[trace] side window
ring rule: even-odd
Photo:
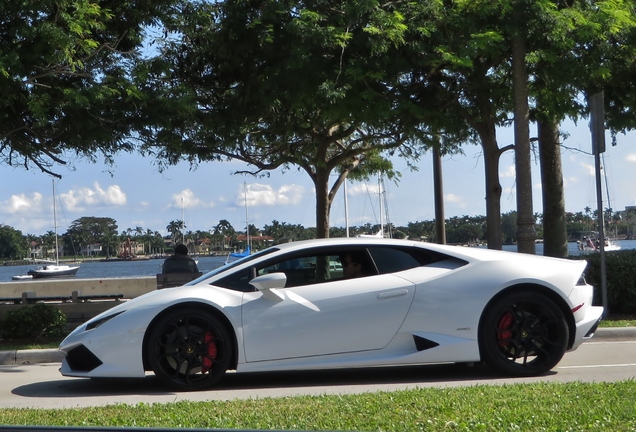
[[[249,292],[254,291],[254,287],[253,287],[248,283],[252,279],[251,274],[252,268],[248,268],[232,274],[215,282],[214,285],[225,288],[243,292]]]
[[[401,271],[421,266],[422,264],[419,259],[407,251],[402,249],[382,247],[370,247],[369,251],[380,274],[392,273]]]
[[[314,284],[330,280],[342,278],[342,267],[340,263],[339,256],[335,255],[312,254],[305,256],[295,256],[287,257],[280,261],[266,263],[263,267],[257,269],[257,274],[260,275],[278,272],[284,272],[287,278],[286,287],[291,287]]]

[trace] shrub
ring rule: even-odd
[[[0,322],[0,338],[7,340],[27,340],[36,341],[47,338],[64,336],[65,332],[66,320],[65,314],[55,307],[41,303],[30,306],[26,306],[15,310],[8,311]]]
[[[608,307],[610,313],[636,314],[636,250],[626,250],[607,252],[605,255]],[[598,305],[602,304],[600,257],[600,253],[594,253],[580,258],[588,260],[585,278],[588,283],[594,286],[595,290],[594,295],[594,302]]]

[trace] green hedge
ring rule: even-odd
[[[9,340],[27,340],[33,342],[38,342],[44,339],[55,337],[60,337],[65,335],[65,328],[67,320],[65,314],[56,307],[40,303],[35,305],[25,306],[15,310],[8,311],[0,321],[0,339]]]
[[[618,313],[623,314],[636,315],[636,250],[619,251],[605,252],[608,303],[609,313],[614,314]],[[594,302],[598,305],[602,305],[600,258],[600,253],[594,253],[589,255],[581,257],[572,257],[576,259],[584,259],[588,261],[588,265],[585,276],[587,282],[595,287]]]

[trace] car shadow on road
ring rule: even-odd
[[[243,390],[337,387],[390,385],[435,386],[450,386],[473,385],[486,381],[507,382],[511,380],[496,373],[486,366],[481,364],[473,366],[454,364],[382,367],[312,371],[301,371],[238,373],[230,372],[226,374],[222,381],[210,390],[204,390],[196,393],[214,392],[216,399],[226,393]],[[144,378],[122,379],[98,379],[66,378],[21,386],[12,390],[13,394],[24,397],[53,398],[76,398],[114,396],[144,396],[178,394],[164,386],[153,374]]]

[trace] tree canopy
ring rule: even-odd
[[[86,0],[7,1],[0,2],[0,93],[0,161],[11,166],[35,167],[56,176],[56,165],[66,163],[70,154],[113,162],[116,152],[137,150],[154,155],[160,167],[185,160],[195,165],[202,162],[235,159],[249,164],[244,174],[265,175],[272,170],[300,169],[309,175],[315,185],[317,237],[329,236],[329,211],[336,192],[348,176],[362,179],[377,171],[394,178],[400,177],[389,156],[400,155],[415,169],[420,156],[432,146],[456,152],[459,144],[478,143],[483,148],[488,247],[501,248],[499,156],[514,146],[497,144],[496,127],[511,125],[513,56],[526,67],[530,113],[539,124],[542,165],[545,173],[560,173],[557,124],[568,116],[576,120],[587,115],[586,96],[604,89],[609,126],[616,132],[635,128],[636,89],[631,79],[636,59],[636,16],[633,2],[626,0],[426,0],[415,2],[379,2],[270,0],[213,2],[184,0],[97,2]],[[543,176],[545,223],[555,228],[548,237],[564,242],[565,221],[559,176]],[[156,23],[162,36],[152,41],[143,38]],[[532,226],[531,215],[523,210],[517,220]],[[516,183],[529,186],[529,169]],[[141,49],[156,42],[146,61]]]
[[[0,5],[0,155],[0,162],[10,166],[34,167],[59,178],[58,168],[76,154],[94,162],[101,154],[108,163],[113,163],[113,155],[120,151],[131,151],[134,147],[131,132],[139,118],[137,109],[144,99],[131,77],[134,62],[140,58],[145,28],[159,22],[175,0],[101,2],[86,0],[1,0]]]
[[[398,83],[405,77],[389,52],[399,50],[409,26],[405,16],[392,4],[341,1],[336,3],[281,1],[264,0],[259,2],[227,2],[190,4],[182,11],[182,20],[173,28],[175,37],[164,40],[161,55],[148,65],[148,87],[157,89],[158,104],[152,104],[150,117],[167,118],[157,111],[168,110],[172,113],[168,122],[151,126],[144,136],[148,143],[147,149],[166,162],[238,159],[253,167],[243,173],[258,175],[274,169],[301,169],[313,180],[316,191],[317,237],[327,237],[329,232],[328,216],[333,196],[348,175],[363,178],[372,172],[382,171],[390,177],[398,175],[386,155],[397,153],[414,162],[432,143],[440,141],[437,131],[421,120],[422,106],[413,102]],[[430,13],[427,20],[418,21],[418,30],[424,34],[435,26],[436,14]]]
[[[22,232],[9,226],[0,224],[0,257],[21,258],[28,256],[29,246],[23,237]]]

